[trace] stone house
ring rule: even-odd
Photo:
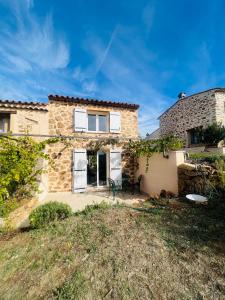
[[[88,189],[98,188],[102,188],[107,185],[107,178],[109,177],[115,180],[121,181],[123,172],[127,173],[130,177],[134,177],[134,167],[128,155],[122,151],[122,146],[125,141],[138,138],[138,105],[116,102],[85,99],[69,97],[55,96],[50,95],[48,107],[49,113],[49,134],[55,136],[60,135],[68,137],[70,145],[66,147],[63,143],[58,143],[53,145],[49,148],[49,152],[55,159],[55,168],[49,169],[48,180],[49,192],[64,191],[82,192]],[[104,141],[112,139],[120,142],[115,145],[104,145]],[[100,143],[103,142],[99,149],[95,149],[96,143]]]
[[[134,163],[130,157],[129,153],[125,153],[122,148],[125,142],[131,139],[138,139],[138,105],[118,102],[104,101],[89,99],[49,95],[47,104],[34,102],[0,101],[0,133],[10,131],[15,135],[21,135],[28,134],[39,139],[43,139],[49,137],[63,137],[64,141],[49,146],[47,150],[50,155],[54,160],[54,168],[49,166],[47,174],[42,177],[42,188],[47,192],[67,191],[78,192],[83,192],[89,189],[100,189],[106,187],[108,183],[107,178],[109,177],[115,180],[121,181],[123,172],[133,178],[134,176]]]
[[[35,102],[24,102],[18,101],[0,100],[0,133],[5,133],[9,131],[13,133],[13,134],[22,135],[27,132],[32,135],[39,137],[43,135],[48,135],[48,113],[47,104],[43,103]]]
[[[181,138],[186,142],[186,146],[190,147],[199,145],[198,128],[202,127],[202,128],[206,127],[214,122],[220,122],[225,125],[225,88],[214,88],[188,96],[181,93],[179,99],[159,117],[160,125],[160,135],[163,136],[173,134]]]

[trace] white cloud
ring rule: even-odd
[[[30,8],[32,7],[33,3],[32,1],[20,1],[23,5],[11,0],[9,2],[13,14],[16,16],[16,28],[8,27],[6,25],[0,36],[1,46],[1,55],[6,61],[11,62],[11,68],[15,67],[15,71],[23,71],[30,70],[33,65],[40,67],[47,70],[58,69],[64,68],[68,65],[70,57],[69,47],[62,37],[55,33],[52,17],[51,15],[47,15],[44,20],[39,20],[32,12]],[[18,62],[15,66],[12,61],[12,58]],[[31,67],[27,68],[29,64]],[[26,67],[24,67],[26,63]]]
[[[112,37],[107,45],[100,39],[93,34],[92,36],[89,35],[84,44],[84,48],[92,57],[92,64],[82,69],[80,65],[75,72],[76,79],[82,78],[82,82],[96,80],[96,71],[104,79],[99,82],[96,91],[92,91],[100,98],[107,99],[130,102],[140,104],[140,114],[139,123],[142,136],[158,127],[158,122],[157,118],[161,112],[165,109],[167,100],[165,96],[160,93],[152,86],[151,82],[155,80],[155,75],[151,68],[147,68],[157,56],[146,48],[146,46],[136,30],[131,28],[127,28],[119,25],[116,31],[116,38]]]
[[[152,4],[149,3],[148,6],[147,4],[143,11],[142,18],[144,25],[145,23],[146,29],[146,31],[148,35],[153,25],[154,17],[155,13],[155,9]]]
[[[96,92],[97,88],[97,85],[95,81],[91,81],[89,82],[87,81],[83,83],[82,87],[83,91],[89,94],[91,94],[95,92]]]

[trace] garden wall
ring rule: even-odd
[[[153,154],[153,156],[149,158],[149,165],[146,171],[147,157],[140,157],[138,160],[139,167],[137,171],[136,176],[143,175],[143,179],[141,183],[141,191],[153,196],[160,194],[161,190],[169,191],[175,194],[178,194],[178,166],[184,162],[184,151],[170,151],[169,154],[169,158],[164,158],[162,153],[157,153]]]
[[[210,181],[213,185],[214,184],[219,180],[216,170],[209,166],[202,166],[200,170],[195,167],[197,166],[193,164],[189,164],[185,163],[186,164],[181,164],[178,168],[178,182],[179,194],[182,195],[191,194],[189,193],[205,194],[207,186],[209,189],[209,183]],[[206,184],[207,181],[207,185]]]

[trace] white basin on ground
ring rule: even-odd
[[[205,197],[197,194],[190,194],[186,195],[186,198],[191,201],[197,202],[201,203],[206,202],[209,200]]]

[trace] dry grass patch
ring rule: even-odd
[[[83,213],[45,228],[16,234],[8,237],[3,235],[0,242],[0,282],[2,299],[223,299],[225,295],[225,259],[224,250],[225,240],[224,236],[225,228],[220,212],[206,211],[206,208],[195,208],[191,207],[175,209],[167,205],[154,203],[146,203],[144,207],[133,209],[122,207],[110,207],[106,205],[88,209]]]

